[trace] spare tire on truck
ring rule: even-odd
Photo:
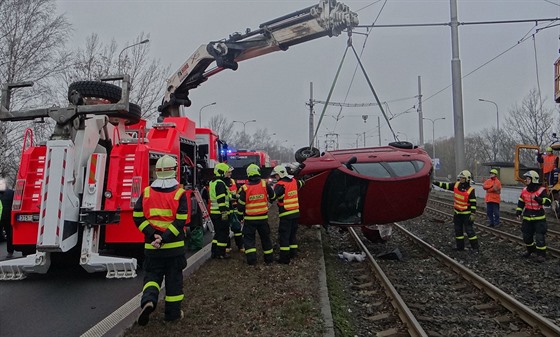
[[[302,163],[308,158],[314,157],[318,157],[320,156],[320,152],[317,148],[311,147],[304,147],[299,149],[298,149],[295,154],[295,159],[298,163]]]
[[[403,149],[413,149],[414,147],[414,146],[411,142],[405,141],[399,141],[395,142],[392,142],[388,144],[390,146]]]
[[[75,104],[75,94],[77,93],[83,98],[101,99],[106,100],[110,103],[116,103],[121,99],[122,93],[122,89],[118,86],[106,82],[90,81],[77,81],[69,85],[68,92],[68,101]],[[128,124],[133,124],[138,122],[141,118],[141,109],[139,105],[133,103],[129,103],[129,109],[128,113],[115,112],[108,114],[110,118],[121,118],[126,120]]]

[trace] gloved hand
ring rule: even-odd
[[[543,200],[543,198],[538,196],[536,196],[532,199],[535,201],[539,204],[542,204]]]
[[[228,220],[229,216],[227,212],[221,212],[221,219],[224,221]]]
[[[472,213],[471,213],[469,218],[471,222],[474,222],[476,218],[476,214]]]

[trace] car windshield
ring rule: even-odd
[[[376,178],[404,177],[412,175],[421,170],[424,166],[424,162],[416,160],[412,161],[381,162],[371,163],[355,163],[351,165],[352,169],[357,173]]]

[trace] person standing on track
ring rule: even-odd
[[[500,219],[500,197],[502,186],[500,181],[497,177],[498,173],[497,169],[490,169],[490,177],[483,184],[483,189],[486,191],[485,200],[487,207],[487,215],[489,222],[490,227],[494,227],[499,225]]]
[[[537,172],[531,170],[524,174],[525,182],[527,186],[522,190],[517,206],[516,211],[517,218],[522,220],[522,224],[523,240],[526,244],[527,252],[522,255],[523,258],[529,258],[532,253],[536,251],[537,257],[536,261],[540,263],[546,261],[546,239],[547,225],[545,213],[543,206],[549,206],[551,202],[547,195],[546,190],[539,182],[539,176]]]
[[[476,199],[475,190],[470,184],[472,174],[467,170],[462,170],[457,177],[458,181],[454,183],[433,181],[434,185],[444,189],[449,190],[454,192],[454,216],[453,218],[456,244],[456,251],[463,251],[465,247],[464,234],[466,232],[472,251],[478,253],[479,249],[479,242],[473,227],[476,213]]]
[[[145,270],[143,292],[141,300],[141,312],[138,318],[138,324],[144,327],[149,321],[149,316],[155,309],[158,302],[160,289],[164,279],[166,288],[164,321],[177,321],[184,317],[181,304],[184,297],[183,290],[183,276],[182,271],[187,265],[185,254],[185,235],[184,228],[188,219],[188,203],[185,190],[180,187],[177,179],[177,161],[169,155],[163,155],[156,163],[156,179],[150,186],[146,187],[136,203],[133,212],[133,218],[136,225],[145,237],[144,251],[145,255],[144,266]]]

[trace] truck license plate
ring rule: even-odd
[[[17,215],[16,216],[16,221],[23,222],[38,222],[39,220],[39,214],[19,214]]]

